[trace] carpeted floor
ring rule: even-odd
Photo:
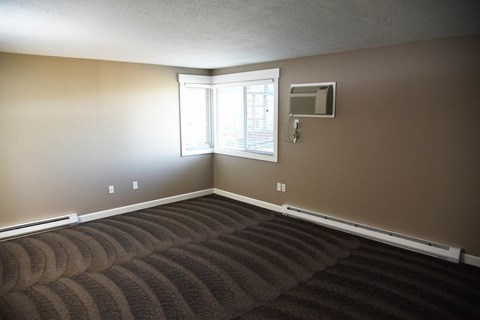
[[[270,211],[213,195],[167,205],[0,243],[0,319],[309,319],[480,319],[480,269],[462,264],[458,265],[370,241],[309,223],[285,217]]]

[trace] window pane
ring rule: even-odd
[[[245,116],[244,105],[244,86],[231,86],[229,87],[222,87],[217,89],[217,121],[218,139],[217,143],[219,147],[236,150],[245,150],[245,125],[244,120]]]
[[[211,123],[210,100],[210,88],[192,87],[186,87],[182,99],[182,141],[186,148],[186,150],[194,150],[207,148],[211,148]]]
[[[274,89],[273,84],[266,84],[262,85],[251,85],[246,87],[247,101],[247,122],[246,145],[246,149],[250,151],[262,153],[272,154],[274,145],[274,136],[273,132],[274,128],[274,100],[273,93]]]
[[[210,152],[259,160],[277,162],[277,125],[276,121],[278,114],[278,87],[279,69],[270,69],[213,76],[189,75],[179,74],[181,118],[182,156],[210,153]]]

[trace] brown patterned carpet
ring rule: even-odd
[[[285,217],[270,211],[218,196],[212,195],[91,222],[0,243],[0,319],[309,319],[480,319],[480,269],[462,264],[458,265],[377,243],[301,221]]]

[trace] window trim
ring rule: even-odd
[[[206,76],[194,75],[178,74],[179,88],[180,116],[180,128],[181,156],[187,156],[212,153],[213,151],[214,137],[211,131],[211,141],[210,148],[195,149],[189,150],[184,142],[185,142],[185,137],[183,137],[184,132],[183,128],[187,127],[186,121],[187,117],[185,113],[189,111],[182,107],[182,100],[185,94],[185,89],[190,87],[209,88],[211,89],[211,76]],[[210,128],[212,128],[213,122],[212,105],[212,101],[210,101],[210,106],[209,106],[212,116],[210,120]]]
[[[182,115],[187,110],[182,110],[181,101],[186,86],[193,86],[212,88],[211,101],[211,108],[212,148],[199,149],[193,150],[187,150],[182,141],[182,156],[211,153],[216,153],[226,155],[266,161],[273,162],[278,162],[278,110],[279,88],[278,81],[280,73],[280,68],[269,69],[212,76],[206,76],[179,74],[178,79],[180,86],[180,118],[181,126],[185,128]],[[272,155],[263,154],[246,150],[235,150],[218,147],[215,142],[218,140],[217,111],[218,106],[216,102],[216,92],[215,88],[230,85],[245,85],[266,80],[270,80],[273,82],[274,90],[273,102],[274,106],[273,133],[273,150]]]

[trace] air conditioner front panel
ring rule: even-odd
[[[336,84],[335,82],[326,82],[324,83],[300,84],[292,84],[290,89],[289,98],[289,113],[298,117],[314,117],[335,118],[335,106]]]
[[[306,114],[315,113],[316,105],[316,97],[314,96],[296,96],[294,97],[290,97],[290,113],[295,114]]]

